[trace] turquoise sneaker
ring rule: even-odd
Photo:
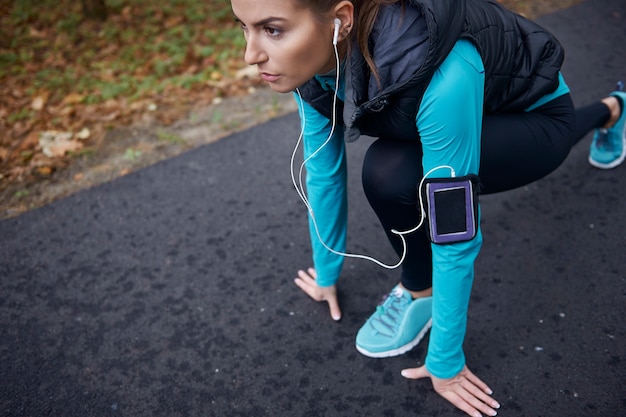
[[[626,113],[625,109],[626,103],[626,93],[622,91],[624,84],[620,82],[616,91],[609,94],[618,98],[622,103],[622,112],[617,122],[610,128],[602,128],[596,129],[590,149],[589,162],[592,166],[602,169],[610,169],[616,167],[622,163],[626,157]]]
[[[359,331],[356,337],[356,347],[359,352],[368,357],[379,358],[397,356],[409,351],[418,344],[432,325],[432,297],[420,298],[413,300],[409,292],[397,285],[383,300],[381,304],[377,306],[376,312],[369,318]]]

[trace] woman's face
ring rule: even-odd
[[[333,69],[336,64],[332,42],[334,28],[332,18],[315,16],[311,10],[301,7],[296,7],[295,0],[231,0],[232,9],[236,17],[241,23],[247,43],[245,54],[245,62],[250,65],[256,65],[263,80],[267,82],[272,89],[278,92],[289,92],[300,86],[317,74],[327,73]]]

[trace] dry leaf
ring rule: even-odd
[[[177,16],[171,17],[166,20],[163,26],[167,29],[169,29],[180,24],[184,21],[184,16],[178,15]]]
[[[41,133],[39,140],[39,145],[41,146],[43,154],[49,157],[59,157],[63,156],[68,152],[79,150],[83,146],[81,142],[72,139],[73,134],[70,132],[46,131]]]
[[[240,80],[245,78],[249,78],[253,79],[259,77],[258,69],[254,66],[247,66],[237,71],[235,75],[236,79]]]
[[[200,68],[198,65],[194,64],[192,64],[184,70],[184,73],[187,74],[195,74],[199,72]]]
[[[109,122],[115,120],[120,115],[120,111],[114,111],[114,112],[104,115],[95,115],[89,118],[90,121],[101,122]]]
[[[46,36],[45,32],[37,30],[36,28],[31,26],[32,27],[29,27],[29,35],[35,38],[45,38]]]
[[[122,16],[126,19],[130,19],[132,15],[132,8],[131,6],[127,6],[122,9]]]
[[[89,138],[91,135],[91,131],[87,128],[83,128],[80,132],[76,134],[76,138],[81,140],[85,140]]]
[[[38,96],[33,99],[33,100],[31,104],[31,109],[35,111],[42,111],[45,106],[47,99],[42,96]]]
[[[36,170],[37,173],[42,176],[49,176],[52,174],[53,170],[50,166],[40,166],[42,167],[37,167]]]
[[[85,97],[85,96],[74,92],[69,94],[62,100],[62,104],[64,105],[68,105],[80,103]]]

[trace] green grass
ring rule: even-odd
[[[165,131],[161,129],[156,132],[157,138],[161,141],[166,142],[172,144],[185,145],[186,141],[184,138],[179,135]]]

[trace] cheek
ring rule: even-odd
[[[317,39],[307,39],[307,41],[301,43],[296,47],[291,50],[290,59],[287,59],[285,63],[297,68],[304,75],[306,74],[309,78],[322,72],[327,64],[332,50],[332,44],[329,48],[323,44],[319,38]]]

